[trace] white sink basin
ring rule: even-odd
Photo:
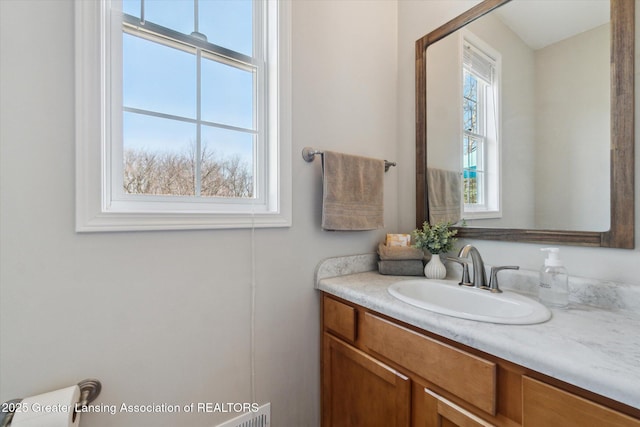
[[[453,281],[438,281],[423,279],[416,279],[397,282],[391,285],[388,290],[391,295],[405,302],[430,311],[455,317],[485,322],[504,324],[532,324],[545,322],[551,317],[551,313],[547,307],[534,300],[518,294],[506,291],[502,293],[492,293],[486,290],[460,286]]]

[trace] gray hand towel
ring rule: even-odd
[[[383,227],[383,195],[384,161],[376,159],[349,155],[325,150],[323,157],[323,201],[322,228],[326,230],[344,231],[351,230],[371,230]]]

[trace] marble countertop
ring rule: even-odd
[[[442,315],[414,307],[391,296],[387,290],[389,285],[399,280],[415,279],[415,277],[387,276],[379,274],[375,268],[375,257],[370,255],[335,258],[321,263],[316,271],[316,288],[325,292],[431,332],[612,399],[640,409],[640,315],[637,311],[618,309],[605,309],[573,302],[568,309],[552,309],[552,318],[545,323],[533,325],[505,325],[479,322]]]

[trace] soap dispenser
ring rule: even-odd
[[[539,300],[544,304],[552,307],[563,308],[568,306],[568,276],[567,271],[559,257],[559,248],[542,248],[541,251],[548,252],[548,256],[545,260],[544,265],[540,271],[539,296]]]

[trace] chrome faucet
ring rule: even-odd
[[[492,267],[490,272],[489,285],[486,285],[486,276],[484,263],[478,249],[471,245],[465,245],[460,251],[457,257],[450,257],[447,259],[460,263],[463,267],[463,276],[459,285],[472,286],[476,288],[488,290],[495,293],[499,293],[503,292],[499,288],[497,273],[502,270],[509,269],[518,270],[519,266],[506,266]],[[473,266],[473,278],[470,282],[469,277],[468,268],[466,259],[470,254]]]

